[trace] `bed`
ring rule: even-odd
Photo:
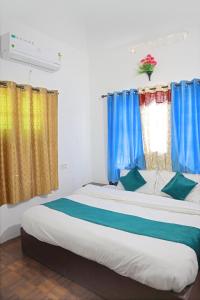
[[[140,235],[93,223],[66,214],[62,212],[43,205],[33,207],[26,211],[23,217],[21,233],[23,253],[37,260],[63,275],[75,281],[108,300],[141,300],[150,299],[155,300],[176,299],[199,300],[200,290],[200,277],[198,271],[198,260],[195,251],[186,245],[149,236]],[[192,227],[200,229],[200,204],[187,201],[178,201],[168,198],[164,198],[158,195],[147,195],[147,194],[91,185],[87,185],[66,198],[70,201],[83,205],[122,214],[127,214],[155,221]]]

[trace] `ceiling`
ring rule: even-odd
[[[35,29],[43,32],[54,38],[67,41],[70,34],[77,38],[80,31],[86,36],[88,44],[97,47],[117,45],[136,41],[139,42],[154,37],[183,30],[187,30],[192,27],[200,26],[200,0],[150,0],[141,0],[137,1],[133,0],[41,0],[0,0],[0,17],[13,18]]]

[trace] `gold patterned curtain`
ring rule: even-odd
[[[58,170],[57,135],[57,101],[58,95],[57,91],[48,91],[45,89],[35,89],[30,86],[19,86],[12,82],[0,82],[0,205],[8,203],[12,204],[29,199],[35,196],[47,194],[51,191],[58,188]]]
[[[146,165],[147,169],[171,170],[171,135],[170,124],[171,98],[171,94],[170,87],[166,86],[166,87],[157,86],[156,88],[139,90],[140,98],[140,105],[142,128],[143,140]]]

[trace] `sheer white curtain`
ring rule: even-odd
[[[142,129],[144,149],[146,164],[147,169],[162,169],[171,170],[171,129],[170,120],[171,110],[170,95],[170,91],[167,87],[167,90],[159,90],[152,92],[144,91],[140,96],[140,109],[141,113]]]

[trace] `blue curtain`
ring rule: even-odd
[[[138,166],[138,168],[143,169],[145,168],[145,162],[143,148],[141,125],[139,102],[139,98],[137,90],[131,90],[129,91],[124,91],[121,93],[108,94],[108,100],[107,98],[108,108],[108,178],[109,182],[117,182],[119,178],[120,174],[120,169],[129,169]]]
[[[175,83],[171,83],[172,101],[172,166],[174,171],[186,172],[191,173],[200,173],[200,81],[195,79],[191,82],[181,81],[179,85]]]

